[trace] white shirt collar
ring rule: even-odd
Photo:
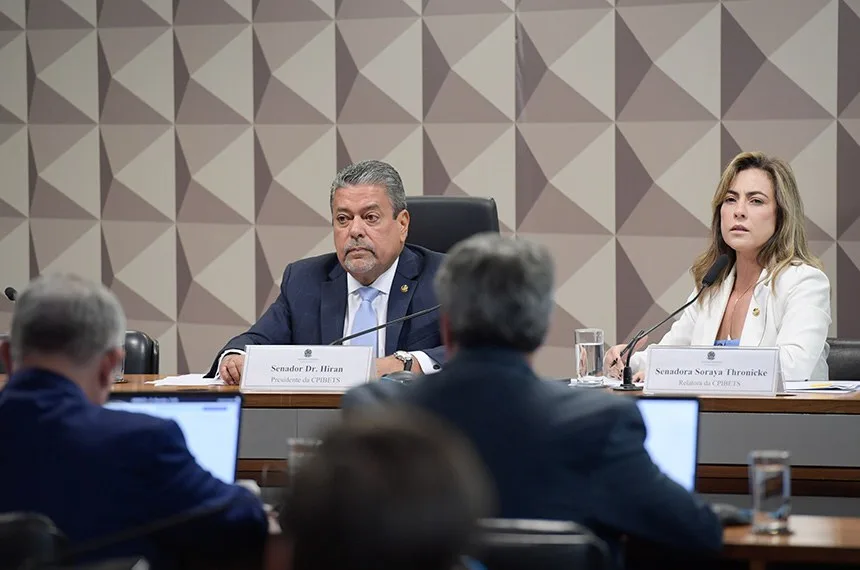
[[[372,283],[369,286],[378,290],[385,295],[389,294],[399,262],[399,255],[389,268]],[[347,279],[348,295],[355,293],[359,288],[364,287],[347,271]]]

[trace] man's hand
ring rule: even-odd
[[[393,356],[389,356],[376,359],[376,366],[377,376],[382,376],[394,372],[404,370],[404,363],[400,360]],[[419,374],[423,372],[417,359],[413,358],[411,371],[417,374]]]
[[[227,355],[222,359],[219,371],[220,376],[227,384],[236,385],[240,383],[244,362],[245,356],[241,354],[234,354],[236,353]]]

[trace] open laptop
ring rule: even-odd
[[[234,483],[236,477],[243,398],[241,394],[230,394],[187,392],[127,393],[113,392],[105,406],[111,409],[122,410],[175,420],[183,433],[189,450],[199,465],[226,483]]]
[[[695,490],[699,435],[700,403],[697,398],[647,396],[637,398],[637,405],[644,420],[647,432],[645,447],[654,462],[663,473],[691,492]]]

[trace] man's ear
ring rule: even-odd
[[[11,375],[13,372],[12,360],[11,355],[11,343],[7,340],[3,340],[0,344],[0,360],[2,360],[7,375]]]
[[[124,357],[124,349],[120,348],[116,348],[107,352],[102,359],[99,365],[99,379],[101,388],[108,389],[115,382],[115,371],[122,361]]]
[[[404,209],[397,216],[397,221],[400,226],[400,230],[402,241],[406,242],[405,241],[408,235],[410,220],[411,219],[408,210]]]

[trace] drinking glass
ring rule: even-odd
[[[114,379],[115,383],[122,383],[127,381],[124,377],[125,353],[123,353],[122,359],[118,362],[114,370]]]
[[[577,329],[573,332],[575,337],[574,358],[576,373],[576,385],[585,387],[602,386],[604,374],[604,332],[600,329],[589,328],[585,329]]]
[[[774,450],[754,450],[749,455],[749,472],[752,500],[752,532],[758,534],[784,534],[789,532],[788,524],[791,507],[791,498],[790,483],[791,479],[790,464],[790,455],[788,451]]]
[[[293,481],[296,475],[304,464],[313,456],[321,442],[321,440],[310,438],[288,438],[287,443],[287,464],[289,480]]]

